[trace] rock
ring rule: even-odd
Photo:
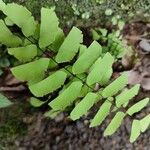
[[[150,41],[145,39],[144,39],[140,41],[139,45],[144,51],[149,52],[150,52]]]

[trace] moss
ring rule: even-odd
[[[10,107],[3,109],[0,110],[0,150],[3,149],[9,149],[11,147],[12,150],[14,146],[14,142],[16,138],[22,136],[26,133],[27,129],[27,125],[23,122],[23,118],[29,114],[29,113],[26,112],[32,112],[32,111],[28,109],[30,109],[29,105],[24,102],[20,102]]]
[[[131,19],[135,19],[136,20],[140,18],[141,19],[147,21],[149,21],[150,15],[150,1],[148,0],[79,0],[28,0],[27,1],[23,0],[3,0],[6,2],[16,2],[20,4],[22,4],[28,7],[28,9],[32,11],[37,18],[39,18],[40,14],[40,9],[42,6],[47,7],[55,6],[56,7],[56,11],[60,19],[63,26],[67,25],[70,26],[74,25],[84,27],[90,27],[97,26],[103,24],[105,24],[111,19],[109,18],[115,15],[120,15],[122,19],[124,19],[127,21]],[[105,14],[105,10],[107,9],[112,9],[112,16],[106,16]]]

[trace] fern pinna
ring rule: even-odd
[[[108,52],[103,54],[101,45],[95,41],[88,47],[82,44],[83,40],[82,32],[78,28],[73,27],[66,38],[63,32],[59,27],[59,22],[53,8],[41,8],[41,23],[39,24],[25,7],[13,3],[7,5],[0,0],[0,9],[5,16],[3,20],[0,20],[0,42],[8,48],[8,53],[14,56],[18,61],[18,66],[12,68],[11,71],[16,78],[22,81],[26,81],[29,88],[34,97],[31,98],[31,104],[36,107],[40,107],[44,104],[48,104],[51,110],[44,115],[49,116],[54,116],[63,111],[74,103],[75,105],[69,116],[72,120],[76,120],[87,113],[93,105],[100,101],[102,104],[99,109],[94,118],[91,120],[90,127],[100,126],[109,114],[115,113],[114,117],[104,132],[104,135],[112,135],[120,126],[123,120],[127,116],[131,116],[143,109],[149,102],[149,97],[141,100],[129,108],[128,105],[134,96],[138,94],[140,85],[135,85],[130,89],[126,88],[128,83],[128,77],[125,73],[113,81],[110,80],[113,72],[112,67],[115,58]],[[134,119],[132,125],[130,141],[134,142],[140,134],[140,133],[145,131],[149,127],[150,121],[150,113],[142,119],[138,120]],[[13,31],[12,25],[19,29],[17,31]],[[40,100],[43,96],[48,99],[44,101]],[[99,85],[99,89],[95,88],[95,85]],[[22,32],[19,31],[20,28]]]

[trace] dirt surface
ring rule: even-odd
[[[56,120],[44,119],[42,116],[42,114],[38,114],[35,118],[35,122],[29,127],[28,134],[24,137],[17,140],[16,139],[15,145],[17,146],[16,149],[21,150],[78,150],[111,150],[109,149],[116,150],[149,150],[150,146],[150,130],[140,136],[138,140],[133,144],[129,143],[129,139],[131,124],[129,119],[125,119],[125,120],[121,127],[113,136],[104,138],[103,136],[103,132],[106,127],[106,124],[111,121],[108,118],[102,126],[96,128],[92,128],[92,129],[88,127],[89,123],[88,118],[84,119],[86,118],[80,120],[76,122],[71,121],[66,118],[64,114],[60,114],[59,116],[54,119]],[[150,110],[145,110],[145,113],[150,111]],[[142,116],[144,115],[143,113]]]
[[[88,128],[90,120],[96,112],[99,106],[95,106],[89,115],[75,122],[72,121],[67,118],[67,114],[62,113],[54,119],[44,118],[43,114],[43,110],[39,109],[34,112],[29,114],[25,111],[21,112],[22,114],[20,119],[27,127],[27,133],[23,136],[18,135],[13,142],[6,147],[6,150],[67,150],[111,150],[109,149],[116,150],[150,150],[150,130],[141,135],[133,145],[129,141],[130,132],[131,128],[131,122],[132,118],[130,119],[127,117],[124,122],[118,130],[113,136],[109,137],[104,137],[103,132],[108,124],[112,118],[110,115],[106,120],[103,125],[95,128]],[[130,42],[128,43],[132,44],[136,50],[132,53],[138,57],[138,61],[133,63],[132,61],[132,67],[127,67],[131,69],[126,71],[134,71],[136,74],[130,74],[132,78],[142,79],[138,82],[142,83],[145,78],[149,80],[149,75],[150,71],[148,71],[150,59],[150,53],[144,47],[140,47],[140,41],[143,39],[149,40],[149,27],[147,24],[139,22],[141,23],[131,24],[126,26],[124,32],[127,33],[123,36]],[[144,86],[145,84],[143,82],[143,88],[138,96],[133,100],[136,101],[150,95],[149,89],[145,89]],[[150,113],[150,105],[140,113],[135,115],[134,118],[141,118]],[[141,75],[141,72],[149,72],[145,76]],[[125,62],[129,62],[128,57],[125,57]],[[16,83],[14,80],[15,85],[20,85],[20,83]],[[150,86],[150,79],[149,81],[149,88]],[[130,82],[133,84],[133,81]]]

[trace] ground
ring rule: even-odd
[[[67,118],[66,113],[62,113],[54,119],[45,118],[43,115],[45,108],[40,109],[36,109],[31,107],[28,102],[28,96],[30,93],[26,90],[21,92],[9,92],[11,91],[4,92],[6,95],[15,100],[14,102],[18,104],[0,111],[0,150],[10,149],[11,150],[50,150],[65,149],[74,150],[78,149],[93,150],[109,150],[110,148],[116,150],[139,150],[143,149],[145,150],[149,150],[150,144],[150,130],[149,130],[140,136],[137,141],[133,145],[129,141],[129,137],[131,126],[131,122],[127,117],[121,127],[113,136],[109,137],[103,137],[103,132],[109,121],[110,123],[111,115],[102,126],[92,129],[88,127],[89,123],[89,118],[95,114],[95,108],[99,107],[97,104],[91,111],[89,115],[75,122],[72,121]],[[136,53],[138,59],[137,63],[136,60],[130,67],[130,64],[126,64],[127,58],[125,57],[124,63],[121,65],[126,65],[125,70],[135,71],[136,73],[140,73],[141,69],[148,71],[149,62],[150,62],[149,52],[142,47],[140,47],[140,38],[149,39],[149,34],[150,28],[149,24],[141,22],[129,24],[124,28],[124,38],[128,40],[128,43],[132,44],[135,50],[134,54]],[[146,96],[150,97],[150,93],[145,88],[145,83],[142,88],[140,94],[133,100],[136,101]],[[137,118],[144,116],[150,112],[150,107],[147,107],[143,112],[134,116]],[[2,81],[5,81],[4,78],[8,78],[5,76]],[[0,82],[3,86],[4,82]],[[143,76],[142,80],[146,79]]]
[[[110,24],[113,16],[120,16],[121,18],[122,19],[126,21],[135,20],[150,21],[150,1],[148,0],[96,0],[79,0],[81,1],[75,0],[24,0],[4,0],[4,2],[15,2],[21,4],[25,6],[32,12],[33,12],[34,16],[39,19],[40,17],[40,11],[41,7],[50,7],[55,6],[56,8],[56,12],[60,20],[62,26],[65,27],[65,26],[70,27],[73,25],[81,27],[94,27],[96,26]],[[105,15],[105,11],[111,9],[112,12],[109,16]]]

